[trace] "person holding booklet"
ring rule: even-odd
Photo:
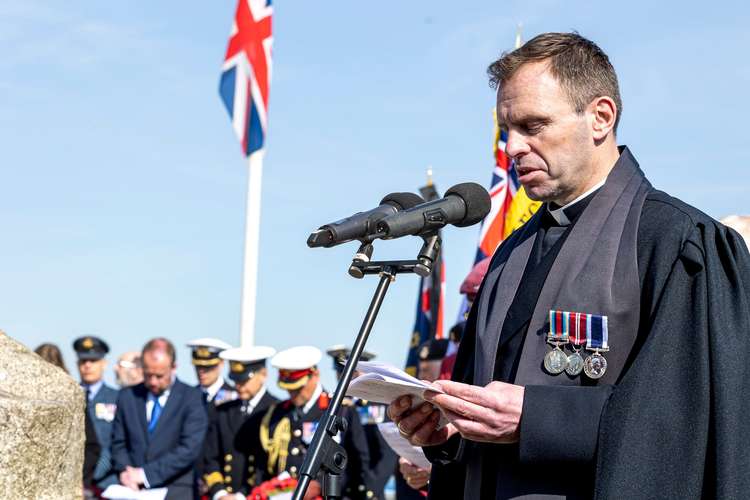
[[[750,490],[750,399],[743,396],[750,369],[746,354],[750,322],[750,257],[741,236],[696,209],[652,187],[629,148],[617,145],[616,135],[623,108],[616,73],[606,54],[595,44],[576,33],[544,33],[490,64],[490,83],[497,88],[497,124],[507,132],[506,153],[513,159],[520,181],[529,197],[545,204],[496,250],[467,321],[451,381],[436,381],[433,386],[440,392],[424,394],[427,402],[413,408],[410,396],[395,398],[388,410],[403,436],[423,449],[433,464],[429,498],[738,498]],[[438,428],[441,416],[450,422]]]

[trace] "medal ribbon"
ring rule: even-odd
[[[570,340],[573,345],[580,346],[586,343],[588,335],[587,332],[587,318],[591,315],[575,312],[570,312]]]
[[[547,336],[549,342],[568,343],[569,331],[570,313],[557,310],[550,310],[549,314],[550,328],[549,332]]]
[[[587,315],[587,341],[586,348],[589,350],[595,350],[608,351],[608,317],[601,315],[592,315]]]

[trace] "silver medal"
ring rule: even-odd
[[[567,357],[567,365],[565,369],[566,373],[571,376],[578,376],[582,371],[584,367],[584,360],[578,351],[576,351]]]
[[[568,358],[565,354],[559,347],[556,347],[547,353],[544,358],[544,366],[547,372],[554,375],[560,374],[567,368]]]
[[[607,367],[607,360],[597,351],[592,354],[585,360],[583,368],[585,375],[592,379],[599,379],[605,374]]]

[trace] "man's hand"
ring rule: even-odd
[[[420,468],[403,458],[399,458],[399,470],[409,486],[414,489],[419,490],[428,484],[430,476],[431,469],[426,469]]]
[[[479,442],[502,443],[518,442],[519,436],[519,426],[523,405],[524,387],[500,382],[492,382],[485,387],[481,387],[449,381],[440,380],[433,384],[443,390],[445,394],[427,392],[426,399],[440,407],[457,431],[466,439]]]
[[[450,423],[438,431],[437,426],[440,419],[440,413],[431,403],[425,403],[411,410],[412,400],[410,396],[402,396],[391,403],[388,408],[388,415],[396,424],[401,434],[414,446],[432,446],[442,444],[452,436],[458,432]]]
[[[139,490],[139,484],[137,480],[134,476],[132,471],[135,469],[129,466],[119,474],[119,482],[124,486],[133,490]]]
[[[321,496],[322,492],[322,488],[320,483],[315,480],[311,480],[307,490],[304,497],[304,500],[313,500]]]

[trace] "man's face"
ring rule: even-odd
[[[81,381],[86,384],[93,384],[101,380],[106,366],[106,360],[102,359],[98,360],[81,360],[79,359],[77,363]]]
[[[218,379],[223,369],[224,365],[223,361],[220,361],[217,365],[213,366],[195,366],[197,376],[199,383],[202,387],[208,387],[215,383]]]
[[[319,380],[319,374],[316,372],[309,376],[309,380],[304,386],[299,389],[288,391],[292,404],[296,407],[302,407],[308,402],[309,402],[314,392]]]
[[[236,382],[235,387],[241,400],[246,400],[252,399],[260,390],[265,382],[267,375],[267,368],[262,368],[254,373],[252,377],[242,382]]]
[[[144,383],[147,389],[153,394],[157,396],[161,395],[164,391],[170,387],[176,367],[172,363],[170,358],[164,351],[152,351],[144,353],[142,360],[143,364]]]
[[[515,160],[519,179],[531,199],[545,201],[554,201],[561,205],[573,200],[587,189],[595,173],[592,157],[595,145],[590,126],[590,115],[586,112],[578,114],[560,85],[547,68],[547,61],[541,61],[522,65],[513,76],[498,89],[497,102],[498,124],[509,133],[505,152]]]
[[[441,366],[441,360],[433,360],[423,361],[423,360],[419,362],[418,378],[429,382],[433,382],[439,379]]]

